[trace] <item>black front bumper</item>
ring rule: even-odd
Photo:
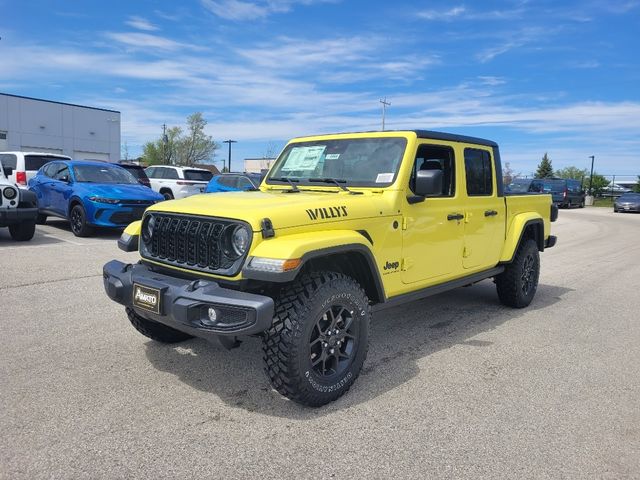
[[[274,306],[273,299],[266,296],[222,288],[218,283],[208,280],[186,280],[154,272],[145,264],[127,264],[113,259],[103,266],[103,282],[107,295],[116,302],[134,309],[137,314],[144,318],[164,324],[170,327],[194,336],[211,339],[221,336],[249,335],[263,332],[269,328],[273,320]],[[153,312],[135,305],[133,301],[134,284],[156,290],[160,292],[159,313]],[[215,309],[216,319],[213,323],[209,315],[210,308]]]
[[[0,208],[0,224],[8,225],[11,224],[16,224],[25,221],[36,220],[38,212],[38,208],[23,208],[19,207],[19,208],[8,209]]]

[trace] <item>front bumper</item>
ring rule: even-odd
[[[271,297],[222,288],[218,283],[208,280],[186,280],[154,272],[145,264],[126,264],[114,259],[103,266],[103,283],[107,295],[116,302],[134,309],[138,315],[149,320],[155,321],[191,335],[212,340],[220,336],[250,335],[260,333],[268,329],[272,323],[274,311],[274,303]],[[134,284],[160,292],[158,313],[134,305],[133,298]],[[216,322],[211,322],[208,311],[213,307],[217,313]]]
[[[4,225],[15,224],[19,223],[23,221],[35,221],[37,217],[38,212],[38,208],[23,208],[19,207],[8,209],[4,208],[0,208],[0,224]]]
[[[134,221],[141,219],[145,210],[151,206],[151,204],[145,205],[123,205],[117,204],[113,205],[109,204],[94,202],[90,202],[87,206],[87,215],[91,225],[102,227],[125,227]]]

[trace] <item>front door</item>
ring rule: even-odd
[[[52,211],[61,215],[65,216],[70,212],[67,212],[71,187],[69,186],[70,174],[69,168],[64,164],[60,164],[52,179],[52,183],[49,188],[49,207]]]
[[[424,287],[434,283],[438,283],[457,276],[462,272],[462,253],[464,233],[462,193],[458,192],[456,177],[456,156],[452,146],[436,144],[422,143],[418,147],[408,190],[413,191],[415,182],[415,175],[418,170],[438,169],[443,171],[443,187],[441,195],[424,199],[424,201],[406,205],[403,226],[403,257],[400,267],[402,271],[402,280],[404,284],[422,283]]]
[[[483,269],[493,267],[498,263],[504,243],[506,210],[504,198],[498,196],[495,172],[495,160],[490,149],[472,148],[464,148],[465,180],[465,203],[463,265],[465,269]]]

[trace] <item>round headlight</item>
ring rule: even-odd
[[[228,226],[225,233],[227,248],[224,248],[226,255],[231,258],[236,258],[240,257],[246,253],[249,247],[250,239],[250,234],[247,228],[241,225]]]
[[[149,214],[145,216],[141,229],[142,239],[144,243],[149,243],[152,237],[153,231],[156,221],[155,215]]]
[[[4,197],[10,200],[15,198],[17,195],[17,191],[16,189],[11,187],[8,187],[4,189],[3,193]]]

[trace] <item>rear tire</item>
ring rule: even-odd
[[[153,340],[163,343],[178,343],[193,338],[192,336],[169,327],[160,323],[145,319],[136,314],[132,308],[127,307],[126,310],[127,315],[131,323],[136,330],[143,335]]]
[[[39,225],[46,225],[47,215],[38,213],[36,220],[36,224]]]
[[[24,221],[17,224],[13,224],[9,225],[9,231],[11,236],[13,240],[18,241],[27,241],[32,239],[35,233],[36,223],[33,219],[29,221]]]
[[[276,302],[273,324],[263,337],[263,346],[265,371],[274,389],[295,402],[312,407],[319,407],[337,399],[347,392],[358,376],[366,357],[368,348],[370,315],[369,301],[363,289],[354,279],[339,273],[331,272],[318,272],[305,275],[294,283],[283,288]]]
[[[93,228],[87,223],[86,214],[84,208],[79,204],[75,204],[71,210],[70,215],[70,219],[71,229],[73,234],[78,237],[85,237],[90,236],[93,232]]]
[[[538,284],[540,269],[540,263],[538,247],[536,241],[529,238],[522,242],[517,251],[512,263],[508,264],[504,272],[497,276],[495,280],[499,299],[505,305],[516,308],[523,308],[529,305],[535,295]]]

